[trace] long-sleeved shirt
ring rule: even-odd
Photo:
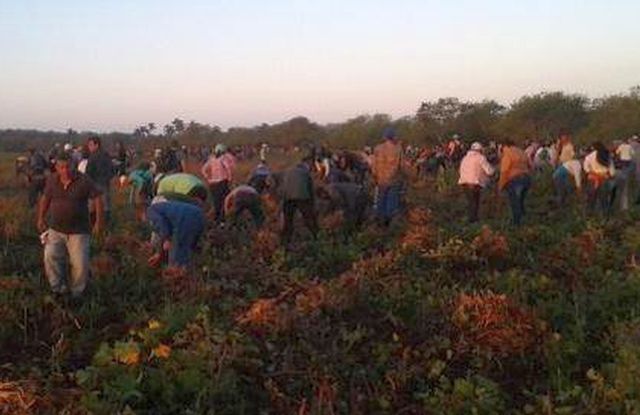
[[[112,161],[109,155],[102,150],[98,150],[90,155],[86,167],[86,173],[96,184],[107,187],[114,176],[114,169]]]
[[[152,204],[147,210],[147,217],[154,230],[161,240],[172,239],[175,235],[179,238],[186,233],[197,232],[201,232],[205,222],[204,215],[201,207],[189,203],[178,201],[166,201]]]
[[[480,151],[469,150],[461,162],[459,171],[460,175],[458,184],[463,185],[478,185],[484,188],[487,184],[490,176],[493,175],[495,170],[487,160],[485,156]]]
[[[218,157],[211,156],[203,166],[201,170],[202,174],[209,184],[218,183],[226,180],[231,182],[233,177],[233,169],[235,165],[234,161],[225,154]]]
[[[306,200],[313,199],[313,182],[308,168],[304,165],[300,164],[284,172],[281,185],[281,190],[284,200]]]
[[[524,151],[514,146],[506,146],[503,150],[500,167],[499,189],[504,189],[507,184],[517,177],[530,173],[529,161]]]

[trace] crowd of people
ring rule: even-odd
[[[342,211],[344,222],[343,235],[347,238],[360,228],[371,212],[379,226],[386,228],[403,209],[408,178],[429,179],[452,169],[458,172],[458,182],[466,196],[469,223],[480,221],[481,196],[490,188],[503,192],[508,199],[514,226],[524,221],[527,194],[534,180],[539,180],[543,171],[551,172],[557,204],[563,206],[571,202],[570,193],[581,194],[586,187],[588,209],[610,215],[617,202],[621,211],[629,208],[633,180],[640,181],[640,140],[636,137],[608,146],[598,142],[581,152],[575,147],[569,134],[564,132],[552,143],[528,142],[524,149],[507,140],[499,144],[474,142],[467,147],[457,135],[443,145],[428,147],[403,146],[391,127],[382,133],[382,143],[360,151],[330,151],[325,147],[314,147],[299,152],[298,164],[280,171],[272,171],[269,164],[269,146],[263,143],[255,151],[239,153],[220,143],[205,151],[202,146],[193,151],[175,141],[169,146],[155,150],[149,159],[117,142],[113,156],[105,150],[99,137],[89,137],[82,146],[56,145],[46,156],[31,148],[24,162],[29,180],[29,205],[34,206],[38,201],[37,225],[44,248],[45,274],[54,292],[78,297],[84,291],[89,275],[89,245],[91,232],[98,235],[113,224],[111,193],[116,178],[120,189],[129,189],[129,202],[136,221],[148,224],[153,254],[148,260],[149,265],[184,270],[189,266],[197,245],[207,226],[229,229],[239,226],[246,212],[250,219],[250,226],[260,229],[267,219],[263,204],[266,197],[280,202],[281,243],[287,248],[294,237],[295,216],[299,212],[310,237],[316,239],[319,229],[318,212]],[[238,181],[236,169],[239,157],[254,160],[255,166],[244,180]]]

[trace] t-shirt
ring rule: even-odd
[[[635,158],[633,157],[635,156],[633,147],[629,144],[623,143],[616,149],[616,154],[622,162],[623,161],[631,161]]]
[[[114,177],[114,171],[113,164],[109,155],[105,151],[99,150],[89,156],[86,168],[86,173],[95,183],[104,187],[108,187],[112,178]]]
[[[191,174],[183,173],[176,173],[164,177],[159,182],[157,190],[157,194],[166,196],[177,195],[189,196],[195,187],[201,187],[206,189],[206,185],[198,177]]]
[[[313,182],[308,168],[302,165],[298,165],[285,171],[282,178],[282,195],[285,200],[308,200],[313,199]]]
[[[81,174],[76,175],[66,189],[61,182],[58,174],[54,173],[48,177],[44,191],[44,196],[49,198],[51,202],[49,208],[49,226],[56,231],[67,234],[90,234],[89,208],[88,204],[89,200],[101,195],[102,193],[88,176]]]

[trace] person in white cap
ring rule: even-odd
[[[494,175],[495,169],[488,161],[483,153],[483,146],[478,142],[474,142],[471,147],[462,160],[460,165],[459,172],[460,176],[458,182],[464,189],[468,203],[468,219],[470,223],[478,222],[479,217],[480,196],[482,189],[486,187],[489,182],[490,176]]]

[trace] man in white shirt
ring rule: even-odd
[[[464,187],[468,202],[468,218],[471,223],[478,221],[478,216],[480,201],[480,195],[482,190],[489,182],[490,176],[493,176],[495,170],[487,160],[483,152],[483,147],[479,142],[474,142],[469,150],[462,160],[459,168],[460,177],[458,183]]]
[[[616,183],[619,190],[620,202],[620,208],[623,212],[629,209],[629,200],[631,179],[635,170],[634,162],[635,154],[633,147],[628,140],[619,144],[615,151],[617,162],[619,168],[616,175]]]

